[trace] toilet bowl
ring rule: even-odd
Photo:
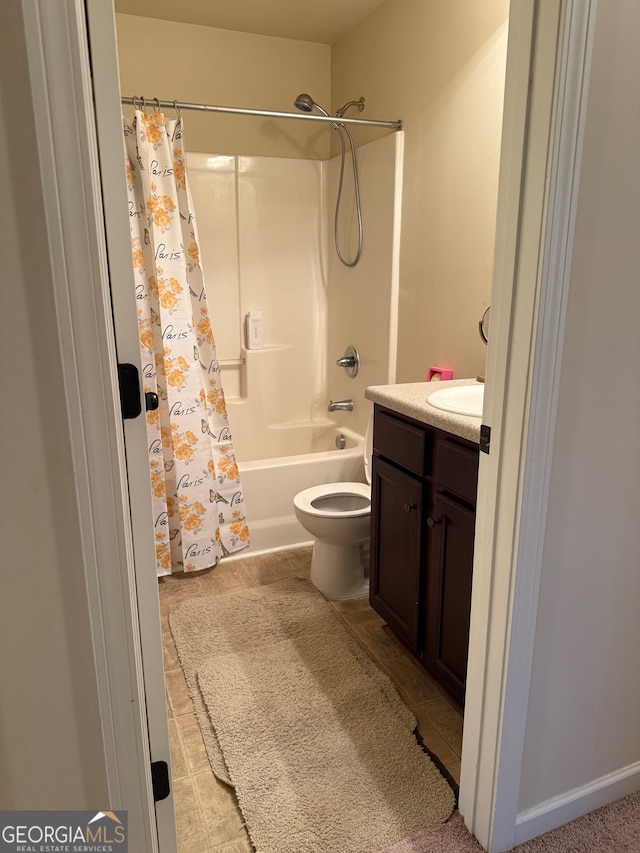
[[[364,448],[364,459],[366,483],[348,482],[323,484],[303,490],[294,497],[294,511],[299,522],[314,538],[310,580],[329,599],[345,599],[367,594],[368,587],[363,556],[367,551],[370,534],[371,488],[371,466],[373,423],[372,416],[365,435]]]

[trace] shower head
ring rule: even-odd
[[[299,94],[294,102],[294,106],[301,111],[306,112],[312,112],[314,107],[314,102],[310,95],[303,93]]]
[[[336,117],[343,117],[346,111],[350,108],[356,106],[361,113],[365,107],[365,98],[361,97],[360,99],[356,100],[350,100],[335,112]]]
[[[301,93],[303,94],[298,95],[294,102],[295,107],[305,113],[310,113],[315,109],[323,115],[329,118],[329,114],[320,106],[315,102],[309,94]]]

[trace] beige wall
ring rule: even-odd
[[[367,386],[384,384],[390,381],[390,351],[396,342],[389,317],[397,311],[397,243],[394,239],[398,201],[396,197],[396,161],[402,146],[402,134],[392,134],[360,146],[357,151],[363,211],[368,210],[366,224],[367,250],[354,268],[345,267],[337,258],[334,243],[334,208],[332,202],[327,213],[328,250],[328,322],[326,374],[326,398],[320,401],[320,410],[315,413],[320,417],[325,413],[328,400],[354,399],[354,411],[347,413],[335,412],[329,416],[341,426],[365,435],[373,405],[363,397]],[[343,257],[354,258],[357,245],[357,229],[352,188],[345,186],[339,224],[340,242]],[[349,344],[354,345],[359,352],[360,366],[357,377],[351,378],[335,364]],[[336,156],[329,163],[329,198],[336,199],[340,158]]]
[[[637,659],[640,646],[640,579],[638,552],[638,497],[640,398],[638,391],[640,292],[637,273],[640,268],[640,173],[637,167],[640,114],[637,108],[638,43],[640,39],[640,8],[635,0],[620,0],[598,6],[567,316],[549,506],[520,797],[521,810],[640,762],[640,680]]]
[[[398,381],[419,381],[431,365],[452,368],[457,378],[484,373],[485,350],[476,327],[490,299],[506,47],[508,0],[455,0],[387,0],[332,48],[332,109],[363,94],[367,100],[365,116],[384,119],[402,118],[405,123],[405,148],[400,283]],[[356,138],[363,142],[363,134],[373,131],[360,131]]]
[[[2,553],[0,579],[0,807],[25,809],[94,808],[108,804],[104,760],[69,436],[43,212],[21,22],[17,0],[3,4],[3,24],[0,30],[0,77],[2,81],[0,116],[0,210],[3,239],[3,306],[2,357],[3,370]]]
[[[184,101],[290,112],[294,112],[293,101],[300,92],[309,92],[321,105],[330,103],[330,46],[127,15],[117,14],[116,19],[122,95]],[[227,115],[206,115],[191,111],[184,114],[188,150],[222,154],[255,155],[320,159],[329,156],[330,134],[325,124]],[[125,115],[132,115],[131,108],[125,107]]]
[[[473,376],[484,371],[485,351],[476,327],[490,299],[506,45],[508,1],[388,0],[332,47],[119,14],[117,18],[122,93],[290,111],[294,96],[306,90],[320,103],[334,110],[346,101],[364,94],[367,100],[365,116],[385,119],[404,118],[406,134],[400,284],[398,382],[423,379],[430,364],[452,368],[456,377]],[[189,150],[274,156],[327,158],[332,140],[327,130],[300,123],[190,113],[185,117]],[[358,144],[374,140],[381,133],[370,129],[354,133]],[[153,45],[155,55],[171,57],[167,62],[148,61],[144,45]]]

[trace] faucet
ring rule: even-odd
[[[354,404],[352,399],[346,399],[348,400],[336,401],[330,401],[328,408],[328,412],[339,411],[353,411]]]
[[[346,349],[344,354],[341,358],[337,359],[336,364],[340,367],[344,368],[347,374],[350,378],[354,378],[357,376],[359,368],[359,355],[355,347],[350,344]]]

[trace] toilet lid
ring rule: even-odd
[[[371,486],[371,475],[373,446],[373,415],[372,413],[365,433],[364,444],[364,469],[366,482]]]

